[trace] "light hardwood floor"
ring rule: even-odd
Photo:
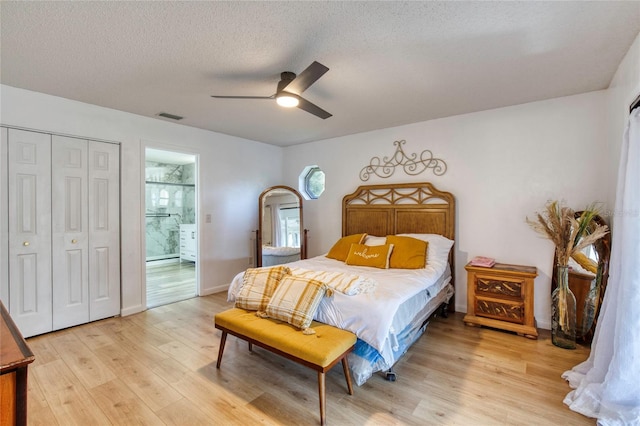
[[[160,306],[194,297],[197,295],[196,284],[196,269],[194,261],[177,261],[173,262],[161,262],[151,261],[146,263],[147,306],[149,308]]]
[[[250,353],[245,342],[229,335],[220,371],[215,368],[220,332],[213,327],[213,313],[229,308],[225,292],[210,296],[194,298],[123,318],[113,318],[28,339],[36,359],[29,369],[28,423],[34,425],[122,425],[137,424],[160,425],[314,425],[319,423],[316,373],[259,348]],[[427,331],[396,366],[398,381],[390,383],[378,374],[348,396],[342,371],[339,365],[327,374],[327,423],[334,425],[595,425],[595,421],[570,411],[561,401],[570,389],[560,374],[588,357],[588,349],[566,350],[555,347],[550,343],[549,333],[542,330],[540,339],[536,341],[499,331],[464,326],[461,314],[432,320]]]

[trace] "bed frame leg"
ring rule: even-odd
[[[391,368],[385,372],[385,379],[389,381],[394,382],[397,380],[397,376],[395,372],[394,373],[393,368]]]
[[[221,368],[220,367],[223,354],[226,341],[227,333],[226,331],[222,331],[222,333],[220,341],[219,351],[216,366],[217,369]]]
[[[449,304],[447,303],[443,303],[441,306],[441,314],[443,318],[448,318],[448,313],[449,309],[448,308]]]

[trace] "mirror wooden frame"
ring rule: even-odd
[[[604,237],[594,243],[594,249],[598,255],[599,268],[601,268],[601,278],[600,287],[595,300],[596,306],[595,306],[593,323],[589,329],[577,334],[576,341],[583,343],[590,344],[593,338],[600,310],[604,297],[608,281],[611,244],[611,238],[609,232]],[[584,312],[584,304],[589,294],[593,277],[570,269],[569,274],[569,287],[576,299],[576,324],[581,324],[582,319]],[[551,293],[557,286],[556,274],[553,273],[551,283]],[[603,225],[607,225],[600,216],[596,215],[593,220],[596,224]],[[576,218],[580,217],[583,211],[579,211],[574,214]],[[557,265],[557,259],[554,255],[554,265]]]
[[[263,265],[262,241],[264,206],[264,199],[269,196],[272,191],[289,191],[297,198],[299,207],[301,240],[300,245],[300,259],[307,259],[307,238],[308,230],[304,228],[303,217],[303,198],[298,191],[288,186],[282,185],[278,185],[265,189],[260,195],[258,205],[259,208],[258,215],[259,220],[256,232],[256,267],[262,267]]]

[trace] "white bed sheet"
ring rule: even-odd
[[[399,333],[416,321],[426,320],[426,318],[421,318],[418,314],[423,311],[430,301],[434,299],[436,295],[450,283],[451,279],[451,271],[448,265],[445,271],[435,283],[423,291],[421,291],[400,305],[393,319],[392,326],[390,332],[393,336]],[[395,342],[390,342],[394,347],[395,351]]]
[[[442,286],[448,284],[440,278],[448,269],[447,262],[431,259],[427,267],[423,269],[381,269],[370,267],[349,266],[343,262],[328,258],[323,255],[287,264],[292,269],[299,268],[324,271],[335,271],[360,275],[374,280],[378,283],[374,292],[349,296],[335,291],[332,297],[324,297],[314,319],[321,322],[354,332],[356,336],[377,350],[387,363],[392,365],[394,361],[392,336],[394,318],[400,306],[406,301],[440,281]],[[230,286],[227,299],[233,302],[242,284],[243,271],[235,277]]]
[[[289,256],[301,253],[299,247],[277,247],[262,245],[262,255],[279,256]]]
[[[389,370],[406,352],[411,345],[420,337],[427,327],[429,317],[444,303],[449,301],[454,292],[451,282],[450,269],[437,283],[403,303],[394,317],[393,326],[386,344],[390,346],[384,353],[393,353],[393,360],[383,359],[378,351],[374,354],[368,351],[366,347],[360,347],[357,342],[355,350],[348,355],[352,378],[359,387],[363,384],[376,372]]]

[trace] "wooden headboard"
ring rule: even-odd
[[[355,192],[343,197],[342,236],[365,232],[370,235],[383,236],[404,233],[430,233],[442,235],[455,241],[455,199],[451,193],[437,190],[431,183],[409,183],[405,184],[371,185],[360,186]]]
[[[360,186],[352,193],[343,197],[342,230],[343,236],[359,233],[366,233],[370,235],[380,236],[393,235],[403,233],[424,233],[439,234],[455,241],[455,200],[453,194],[437,190],[432,183],[418,183],[368,185]],[[453,248],[449,256],[453,281],[453,275],[455,271]]]

